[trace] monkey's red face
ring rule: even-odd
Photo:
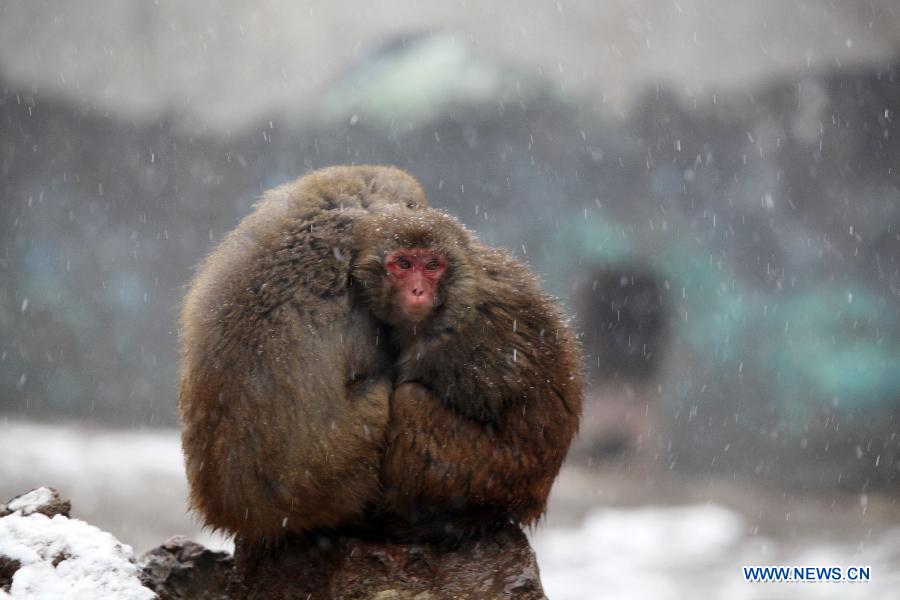
[[[413,323],[418,323],[425,319],[438,304],[437,286],[446,269],[446,261],[443,253],[429,249],[414,248],[397,250],[389,254],[385,260],[385,268],[393,293],[394,301],[402,314]]]

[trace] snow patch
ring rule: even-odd
[[[549,597],[557,599],[583,598],[586,590],[603,590],[603,597],[621,599],[653,598],[660,600],[681,598],[679,582],[671,577],[670,572],[692,570],[704,565],[712,566],[741,541],[744,531],[744,522],[738,514],[717,505],[692,505],[677,507],[649,507],[634,509],[604,509],[593,511],[579,529],[559,529],[547,530],[535,536],[534,543],[540,566],[544,587]]]
[[[40,487],[18,497],[7,504],[7,509],[14,512],[19,510],[24,515],[28,515],[36,512],[39,508],[52,502],[54,497],[53,490],[47,487]]]
[[[37,513],[26,515],[17,512],[0,519],[0,554],[18,561],[21,565],[14,575],[9,595],[0,592],[0,598],[55,600],[66,600],[74,598],[89,598],[99,600],[150,600],[156,598],[155,593],[140,584],[131,546],[121,543],[112,535],[82,521],[57,515],[52,518]],[[38,489],[17,500],[32,496]]]

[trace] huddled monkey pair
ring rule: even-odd
[[[581,408],[581,363],[576,341],[552,301],[540,291],[534,277],[508,253],[485,246],[454,218],[429,207],[418,182],[402,171],[384,166],[324,168],[265,194],[255,209],[203,262],[191,286],[182,313],[179,405],[191,502],[207,526],[236,534],[249,543],[270,543],[290,534],[366,527],[405,537],[462,536],[509,522],[530,525],[544,512],[549,491],[576,431]]]

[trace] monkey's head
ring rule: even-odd
[[[446,259],[443,253],[433,248],[398,248],[385,257],[384,266],[389,284],[393,289],[393,302],[404,319],[416,324],[428,317],[439,304],[438,286],[446,270]]]
[[[354,285],[377,318],[388,324],[402,329],[415,327],[420,330],[436,323],[441,324],[450,312],[457,322],[469,315],[458,315],[465,303],[461,298],[471,298],[474,278],[469,259],[470,234],[459,222],[438,210],[424,209],[413,213],[393,210],[357,222],[357,245],[352,270]]]

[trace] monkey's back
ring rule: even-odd
[[[235,532],[251,540],[273,540],[287,532],[339,526],[359,516],[378,489],[378,468],[384,427],[387,421],[390,381],[379,375],[388,371],[387,357],[376,346],[379,333],[372,317],[352,305],[348,288],[353,222],[387,204],[418,206],[426,201],[415,180],[400,171],[378,167],[338,167],[317,172],[267,193],[257,207],[203,262],[187,294],[181,320],[181,365],[179,403],[191,503],[209,526]]]
[[[496,266],[484,272],[493,278],[489,293],[478,309],[484,316],[486,325],[479,354],[486,363],[495,365],[495,376],[500,378],[499,388],[505,390],[497,416],[497,430],[512,450],[511,460],[515,462],[520,479],[503,482],[504,474],[484,473],[482,477],[500,479],[492,485],[513,485],[518,487],[518,494],[511,503],[509,516],[519,523],[532,524],[544,513],[551,488],[579,426],[582,400],[582,357],[575,336],[555,302],[541,290],[534,275],[522,264],[502,249],[483,254]]]
[[[455,329],[439,350],[440,360],[422,374],[437,390],[447,390],[442,401],[464,415],[458,428],[456,456],[446,456],[443,460],[469,466],[449,470],[459,479],[453,483],[437,480],[417,493],[435,508],[464,506],[463,514],[483,514],[499,523],[506,519],[525,525],[534,523],[544,513],[550,490],[580,424],[582,388],[581,353],[575,338],[555,303],[541,290],[531,272],[503,250],[477,245],[475,269],[482,274],[481,293],[470,308],[478,317]]]

